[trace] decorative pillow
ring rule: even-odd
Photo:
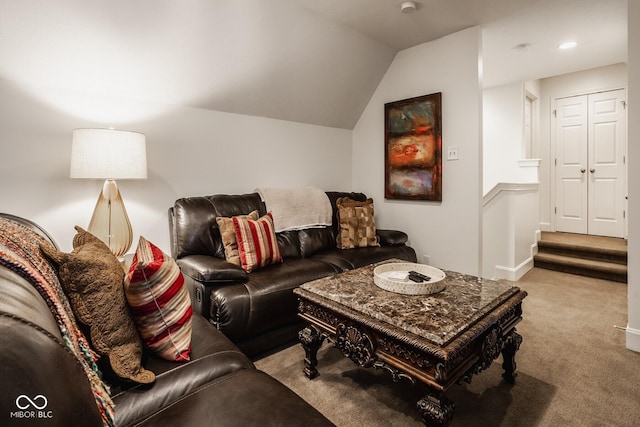
[[[241,262],[237,242],[235,229],[232,218],[228,217],[217,217],[216,219],[222,240],[225,252],[225,259],[231,263],[240,266]],[[240,218],[244,218],[253,220],[257,220],[259,217],[259,212],[255,210],[247,215],[237,216]]]
[[[346,197],[337,199],[336,204],[338,211],[338,216],[339,228],[337,238],[337,247],[341,249],[348,249],[360,247],[380,246],[376,232],[374,216],[373,200],[370,198],[363,202],[359,202]]]
[[[139,383],[147,384],[155,381],[154,373],[143,368],[141,364],[143,346],[125,299],[123,286],[124,268],[106,245],[95,236],[76,225],[77,233],[73,240],[73,251],[67,254],[44,244],[41,249],[58,267],[58,275],[64,290],[69,298],[73,310],[78,320],[89,328],[89,337],[95,351],[99,354],[106,356],[114,373],[120,377]]]
[[[184,283],[184,278],[176,262],[157,247],[141,236],[128,273],[125,278],[125,294],[144,344],[162,358],[171,361],[189,361],[191,350],[192,316],[192,309],[190,297]]]
[[[274,229],[273,217],[270,212],[256,220],[236,217],[232,218],[234,225],[242,267],[245,271],[250,272],[270,264],[275,263],[282,262],[282,258],[277,241]]]

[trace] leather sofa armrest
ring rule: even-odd
[[[230,263],[225,260],[215,257],[204,255],[191,255],[186,257],[178,259],[177,262],[182,272],[196,281],[209,284],[234,282],[243,283],[248,280],[248,273],[239,266]]]
[[[189,292],[194,313],[204,316],[211,322],[215,322],[215,319],[210,319],[211,297],[211,290],[217,286],[221,286],[232,283],[245,283],[248,279],[248,274],[242,268],[217,257],[202,255],[191,255],[186,257],[178,259],[177,262],[184,276],[186,286]]]
[[[391,230],[377,229],[376,231],[379,238],[380,245],[385,246],[398,246],[406,244],[408,240],[408,235],[401,231],[395,230]]]

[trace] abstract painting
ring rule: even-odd
[[[393,102],[385,104],[385,199],[395,199],[442,201],[442,145],[441,122],[441,92],[428,95]]]

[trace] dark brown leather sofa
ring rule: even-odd
[[[250,360],[232,343],[201,316],[193,316],[193,324],[191,361],[184,363],[169,362],[147,354],[145,366],[156,374],[156,383],[145,386],[111,382],[111,395],[115,405],[115,425],[120,426],[144,425],[160,426],[332,426],[326,418],[286,387],[268,375],[256,369]],[[102,420],[88,380],[78,360],[65,346],[57,323],[45,300],[27,278],[0,264],[0,381],[0,425],[7,426],[45,425],[50,426],[102,426]],[[31,222],[11,215],[0,214],[1,218],[8,218],[25,226],[52,241],[46,232]]]
[[[377,229],[381,247],[368,247],[342,250],[337,248],[336,237],[338,230],[336,200],[342,196],[361,201],[368,199],[364,193],[326,192],[333,209],[333,226],[277,233],[277,239],[284,261],[249,273],[238,266],[226,262],[224,248],[216,220],[217,216],[226,217],[247,214],[257,209],[261,216],[268,212],[258,193],[239,195],[219,195],[183,198],[177,200],[169,210],[172,255],[180,266],[191,294],[194,311],[202,315],[226,335],[248,356],[254,357],[295,340],[301,325],[297,315],[297,302],[292,289],[306,282],[391,258],[416,262],[416,252],[407,245],[407,235],[400,231]]]

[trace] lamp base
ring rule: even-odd
[[[117,258],[122,258],[131,246],[133,239],[132,228],[120,193],[115,180],[108,179],[104,183],[102,191],[99,196],[90,222],[87,230],[104,242],[114,254]]]

